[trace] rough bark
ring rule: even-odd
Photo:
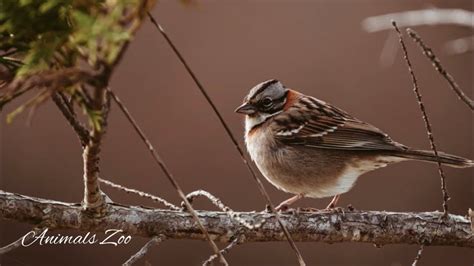
[[[95,129],[91,135],[89,142],[86,145],[83,152],[84,170],[84,195],[83,204],[86,209],[93,209],[103,205],[104,201],[102,197],[98,180],[99,178],[99,166],[100,156],[99,158],[101,141],[103,133]]]
[[[443,213],[437,212],[407,213],[378,211],[346,211],[344,212],[329,212],[286,214],[281,215],[283,221],[287,226],[295,241],[309,241],[330,243],[345,242],[357,242],[372,243],[377,245],[398,244],[405,244],[451,246],[474,248],[474,237],[469,219],[458,215],[450,215],[445,219],[441,219]],[[113,204],[108,204],[104,217],[92,217],[89,212],[84,212],[80,204],[67,203],[36,198],[0,191],[0,217],[37,225],[42,223],[46,220],[48,225],[57,229],[73,229],[91,232],[103,232],[108,229],[121,229],[126,234],[147,237],[162,235],[172,239],[185,239],[204,240],[204,236],[195,221],[189,213],[183,212]],[[223,212],[199,211],[199,217],[215,241],[228,242],[234,237],[243,235],[246,242],[253,241],[287,241],[273,214],[257,212],[241,212],[235,214],[248,221],[256,223],[265,220],[261,227],[250,229],[243,226]]]
[[[99,112],[101,117],[100,123],[100,127],[94,126],[91,130],[89,141],[85,146],[83,151],[84,181],[84,192],[83,207],[87,210],[95,212],[99,214],[103,212],[102,208],[105,202],[105,199],[99,185],[100,171],[99,165],[102,140],[106,132],[107,124],[107,120],[110,104],[110,100],[107,92],[105,88],[96,88],[94,99],[96,112]]]

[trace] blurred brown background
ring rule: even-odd
[[[278,78],[288,86],[330,102],[389,133],[396,140],[413,147],[430,148],[406,68],[399,50],[393,66],[381,67],[379,57],[388,32],[368,34],[361,29],[361,21],[368,16],[433,6],[472,9],[473,1],[287,1],[204,1],[186,6],[174,1],[160,1],[153,11],[189,62],[236,135],[243,139],[243,118],[232,112],[251,86],[270,78]],[[215,116],[180,63],[162,38],[147,21],[139,32],[114,76],[111,84],[136,118],[186,191],[201,189],[210,191],[236,210],[260,210],[264,208],[264,201]],[[78,203],[82,198],[82,160],[79,142],[54,105],[49,103],[37,110],[32,127],[25,127],[23,116],[11,125],[5,125],[5,110],[1,118],[1,154],[0,189],[23,194]],[[441,209],[440,182],[435,165],[408,161],[363,176],[353,190],[343,196],[341,206],[351,204],[359,209],[401,211],[429,211]],[[118,183],[159,195],[178,204],[177,195],[150,157],[148,152],[118,109],[114,105],[110,118],[110,124],[102,155],[102,176]],[[473,114],[460,102],[411,41],[406,40],[434,129],[436,140],[441,150],[473,159]],[[1,258],[1,265],[117,265],[122,263],[145,243],[147,239],[133,238],[131,244],[119,247],[101,246],[37,246],[17,249]],[[419,247],[401,245],[376,248],[367,244],[345,244],[297,243],[308,265],[409,265],[413,260]],[[426,41],[437,51],[442,61],[467,93],[472,96],[473,53],[453,56],[444,53],[444,45],[447,41],[473,34],[472,30],[450,26],[416,28]],[[231,265],[296,265],[297,260],[286,242],[274,243],[249,243],[233,249],[227,257]],[[198,241],[175,241],[169,240],[151,250],[139,264],[148,261],[154,265],[200,265],[211,253],[207,243]],[[451,212],[464,215],[473,204],[473,170],[446,168],[451,199],[449,203]],[[474,258],[471,250],[459,248],[426,247],[420,265],[472,265]],[[5,245],[30,230],[30,226],[9,221],[0,221],[0,245]],[[106,194],[119,203],[153,205],[149,202],[104,187]],[[264,181],[275,204],[290,196],[275,189]],[[330,200],[304,200],[300,205],[322,207]],[[210,209],[210,205],[197,200],[196,207]]]

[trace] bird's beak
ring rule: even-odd
[[[256,110],[250,103],[246,102],[245,102],[234,111],[237,113],[239,113],[249,115],[253,114],[257,111]]]

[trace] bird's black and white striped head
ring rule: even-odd
[[[253,87],[245,98],[243,104],[236,109],[236,112],[252,116],[258,113],[265,113],[270,114],[281,111],[284,105],[286,96],[288,89],[286,89],[280,81],[273,79],[261,83]]]
[[[278,114],[283,111],[284,106],[286,102],[286,98],[288,91],[280,81],[273,79],[261,83],[252,88],[249,93],[244,99],[243,104],[236,109],[235,112],[247,115],[246,123],[248,128],[250,129],[264,122],[271,117]]]

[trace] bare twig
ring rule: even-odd
[[[435,143],[430,122],[426,112],[425,107],[423,103],[421,94],[420,94],[417,80],[410,60],[408,56],[408,52],[402,34],[397,26],[396,22],[392,21],[393,26],[397,32],[399,37],[399,41],[403,51],[405,60],[412,80],[413,86],[413,90],[415,94],[418,104],[422,114],[431,148],[437,158],[437,162],[439,174],[441,178],[441,188],[443,196],[443,205],[444,217],[447,217],[448,213],[448,206],[447,202],[449,199],[449,197],[446,186],[445,176]]]
[[[51,91],[47,89],[41,89],[36,95],[22,104],[13,111],[9,113],[6,117],[7,123],[11,123],[16,116],[26,110],[26,109],[33,108],[38,105],[42,103],[51,95]]]
[[[0,255],[6,254],[7,253],[21,246],[22,241],[26,240],[30,240],[35,235],[28,234],[27,236],[23,236],[18,239],[15,241],[3,247],[0,247]],[[38,232],[42,230],[38,228],[34,228],[33,231],[37,233]]]
[[[419,261],[420,261],[424,247],[425,246],[421,245],[414,260],[412,264],[412,266],[416,266]]]
[[[474,13],[467,10],[459,9],[445,9],[431,8],[429,9],[415,10],[405,11],[397,13],[393,13],[370,17],[363,20],[362,25],[365,30],[369,32],[373,32],[387,30],[391,28],[391,22],[392,20],[396,21],[400,27],[411,27],[424,25],[428,25],[432,26],[437,25],[448,24],[466,27],[474,28]]]
[[[161,198],[151,194],[141,191],[134,189],[128,188],[112,182],[111,181],[100,178],[99,177],[99,181],[109,186],[127,193],[131,193],[139,195],[141,197],[147,198],[159,203],[162,204],[168,208],[172,210],[178,211],[181,209],[180,208],[169,202]]]
[[[186,197],[180,186],[173,176],[168,168],[164,162],[158,154],[151,143],[148,139],[145,134],[138,125],[128,110],[115,93],[109,88],[106,88],[108,92],[124,114],[140,137],[143,142],[146,146],[149,151],[155,162],[162,170],[185,204],[186,207],[193,217],[198,224],[201,231],[202,231],[214,252],[219,256],[220,260],[224,265],[228,265],[228,264],[223,255],[220,254],[219,249],[210,236],[208,232],[199,219],[198,215],[189,202]]]
[[[21,246],[21,243],[23,239],[23,236],[21,237],[15,241],[3,247],[0,247],[0,255],[6,254],[7,253]]]
[[[223,254],[227,254],[230,250],[231,249],[236,246],[243,243],[245,238],[243,235],[239,235],[228,245],[223,249],[220,251],[222,255]],[[206,260],[203,264],[203,266],[207,266],[212,264],[212,263],[217,257],[215,254],[211,256],[210,256],[208,260]]]
[[[453,91],[458,95],[459,99],[466,103],[468,107],[472,110],[474,110],[474,101],[467,96],[460,88],[458,84],[456,83],[454,79],[445,69],[442,65],[440,61],[431,48],[425,44],[423,40],[415,31],[411,29],[407,29],[408,35],[412,38],[414,42],[416,42],[423,52],[424,55],[429,59],[436,70],[446,79],[450,86]]]
[[[100,119],[99,126],[93,124],[90,134],[89,142],[85,146],[83,152],[83,161],[84,173],[83,177],[84,181],[84,194],[83,205],[86,210],[92,211],[101,214],[105,201],[100,189],[99,178],[100,170],[99,166],[101,146],[102,144],[102,139],[105,134],[107,125],[107,119],[110,102],[109,96],[105,88],[96,88],[93,100],[95,106],[94,111],[100,113]]]
[[[27,127],[31,127],[31,126],[33,122],[34,117],[36,113],[36,111],[39,105],[43,103],[43,102],[38,103],[40,104],[35,104],[30,107],[29,109],[25,123]],[[49,96],[49,93],[48,94]]]
[[[274,213],[291,247],[294,251],[298,259],[299,265],[306,265],[302,256],[296,245],[293,240],[288,230],[282,222],[279,214],[276,210],[271,200],[262,183],[245,158],[244,152],[240,147],[236,139],[225,121],[203,86],[189,66],[186,61],[172,41],[163,28],[154,18],[148,11],[148,15],[151,21],[165,39],[187,71],[205,98],[208,103],[211,107],[218,118],[221,124],[225,130],[228,136],[232,141],[242,160],[251,174],[257,185],[261,193],[264,197],[272,213]]]
[[[74,113],[71,112],[71,108],[68,107],[68,103],[64,101],[64,97],[62,93],[60,92],[56,92],[52,94],[52,99],[68,122],[72,128],[73,128],[77,135],[83,147],[89,142],[89,133],[85,126],[78,120]]]
[[[11,92],[24,89],[36,87],[38,88],[42,87],[52,89],[63,88],[68,87],[74,85],[78,83],[84,83],[93,82],[96,80],[98,73],[77,68],[64,68],[66,69],[54,70],[49,70],[25,76],[18,77],[1,89],[8,92],[11,91]]]
[[[136,261],[143,257],[148,251],[149,248],[154,245],[157,245],[165,240],[165,236],[161,235],[160,236],[156,236],[151,239],[135,254],[129,258],[126,262],[121,265],[125,266],[129,266],[133,265]]]
[[[0,112],[6,104],[18,97],[22,95],[33,88],[34,87],[26,87],[28,88],[23,88],[15,91],[13,92],[8,92],[4,94],[0,95]]]
[[[191,204],[197,196],[201,196],[207,198],[210,202],[221,210],[227,213],[230,217],[234,219],[249,229],[259,228],[265,221],[265,220],[260,221],[259,223],[253,224],[239,217],[237,212],[236,212],[226,205],[218,198],[206,191],[202,190],[198,190],[187,194],[186,197]],[[175,205],[159,197],[139,190],[133,189],[117,184],[105,179],[99,178],[100,182],[113,188],[123,191],[127,193],[132,193],[142,197],[150,199],[158,203],[162,204],[168,208],[177,211],[181,211],[181,209]],[[181,206],[185,207],[184,202]]]
[[[58,95],[61,99],[63,101],[64,105],[70,113],[74,116],[76,116],[76,114],[73,105],[73,100],[72,102],[73,97],[71,96],[69,99],[61,90],[60,92],[59,90]]]
[[[474,248],[474,240],[469,219],[465,216],[449,214],[448,219],[440,220],[443,212],[424,212],[414,213],[375,211],[355,211],[345,210],[344,214],[332,211],[310,212],[301,212],[297,216],[290,214],[282,214],[281,218],[291,231],[296,241],[331,243],[351,242],[356,243],[369,243],[381,245],[396,244],[406,244],[432,246],[452,246]],[[169,239],[183,239],[206,240],[205,236],[191,214],[177,211],[153,209],[112,203],[108,204],[108,215],[96,219],[85,213],[79,204],[54,201],[21,195],[0,190],[0,218],[33,224],[43,219],[47,210],[49,221],[59,230],[72,229],[87,232],[102,232],[111,228],[123,230],[123,234],[134,236],[151,237],[163,234]],[[274,214],[263,212],[242,212],[238,215],[247,220],[258,220],[265,219],[266,223],[262,227],[249,230],[223,212],[199,211],[198,216],[214,240],[229,244],[238,234],[244,234],[246,242],[287,241],[281,230]]]
[[[15,241],[3,247],[0,247],[0,255],[6,254],[7,253],[21,246],[21,243],[23,239],[23,236],[21,237]]]
[[[186,195],[186,196],[191,204],[192,203],[196,197],[201,196],[207,198],[210,202],[221,210],[227,213],[230,217],[234,219],[249,229],[252,229],[260,227],[266,221],[262,219],[259,223],[252,224],[238,216],[238,213],[233,210],[229,207],[224,204],[221,200],[210,193],[206,191],[202,190],[198,190],[190,193]]]

